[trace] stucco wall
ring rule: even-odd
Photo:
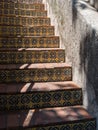
[[[83,103],[84,105],[93,116],[97,117],[97,123],[98,121],[98,12],[94,9],[89,6],[84,2],[83,1],[71,0],[43,0],[43,4],[44,2],[48,11],[48,16],[51,17],[51,22],[55,27],[55,34],[60,36],[60,40],[61,42],[60,44],[62,48],[65,48],[66,56],[66,62],[72,64],[73,72],[73,80],[79,85],[83,88]]]
[[[8,3],[9,2],[13,2],[26,3],[42,3],[42,0],[7,0]],[[6,1],[6,0],[5,0],[5,1]]]

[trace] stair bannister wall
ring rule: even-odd
[[[86,1],[87,2],[92,6],[98,11],[98,0],[83,0],[81,1]]]

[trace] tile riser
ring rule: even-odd
[[[49,50],[45,51],[44,49],[43,51],[39,50],[40,51],[34,50],[36,51],[23,51],[19,52],[19,51],[14,52],[16,51],[12,52],[13,51],[5,52],[7,51],[0,52],[0,64],[16,64],[14,63],[18,64],[23,63],[23,64],[28,63],[52,63],[65,62],[65,50],[51,50],[53,51]]]
[[[4,8],[9,9],[23,9],[30,10],[28,9],[35,10],[44,10],[45,9],[43,4],[38,4],[40,3],[34,4],[35,3],[32,4],[20,3],[8,2],[10,3],[4,2],[0,2],[0,8],[2,8],[6,9]]]
[[[81,89],[77,89],[73,90],[72,89],[68,90],[65,90],[67,91],[63,90],[56,91],[44,92],[46,91],[40,92],[23,93],[19,94],[1,94],[0,97],[0,101],[3,101],[1,102],[0,103],[0,111],[16,110],[35,109],[40,108],[38,109],[42,108],[57,107],[69,106],[78,105],[82,105],[82,91]]]
[[[19,70],[3,70],[3,68],[0,72],[0,83],[5,83],[3,82],[7,83],[16,82],[16,83],[23,82],[45,82],[49,81],[47,82],[51,81],[49,82],[60,81],[71,81],[72,79],[72,68],[70,67],[66,67],[64,68],[58,68],[44,69],[46,68],[40,69],[31,69],[21,70],[23,69]]]
[[[4,3],[9,2],[14,2],[17,3],[15,2],[22,3],[30,3],[28,4],[35,3],[42,3],[42,0],[0,0],[0,2],[6,2]]]
[[[18,38],[0,38],[0,48],[2,49],[3,48],[7,49],[8,48],[26,48],[24,47],[29,48],[58,48],[59,46],[59,37],[47,37],[45,38],[41,37],[37,37],[31,38],[33,37],[25,38],[22,37]]]
[[[54,27],[52,26],[48,26],[50,27],[46,26],[46,27],[41,26],[37,27],[38,26],[30,27],[16,27],[12,26],[14,27],[6,26],[1,26],[0,29],[0,36],[1,36],[5,37],[4,36],[8,37],[15,36],[53,36],[54,34]]]
[[[4,16],[6,17],[0,17],[0,25],[11,25],[9,26],[13,25],[17,26],[15,25],[20,26],[49,26],[50,24],[50,19],[48,18],[29,18],[23,17],[25,18],[19,17],[8,17]]]
[[[26,16],[30,17],[28,16],[37,17],[47,17],[47,11],[44,11],[40,10],[42,11],[36,10],[17,10],[13,9],[15,10],[11,9],[13,10],[9,9],[4,9],[0,10],[0,15],[3,16],[19,16],[24,17],[22,16],[28,17]]]
[[[33,127],[29,128],[25,128],[25,130],[96,130],[96,123],[95,119],[90,119],[92,120],[88,119],[90,120],[83,120],[77,121],[67,122],[63,122],[60,124],[61,123],[53,124],[48,125],[50,126],[45,125],[44,127],[44,125],[40,126]],[[17,130],[17,128],[15,129],[16,128],[12,129],[10,130]],[[22,128],[20,129],[24,130],[24,128]]]

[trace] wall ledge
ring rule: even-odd
[[[86,2],[82,0],[77,0],[79,1],[75,2],[75,6],[80,14],[83,16],[86,21],[93,29],[98,30],[98,13],[96,9],[91,6]]]

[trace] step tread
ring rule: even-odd
[[[14,36],[12,37],[13,36],[9,37],[11,36],[7,37],[6,36],[7,40],[9,38],[59,38],[59,36],[51,35],[53,36],[24,36],[16,37]],[[4,39],[5,37],[0,37],[0,39]]]
[[[14,10],[12,9],[2,9],[0,10],[4,12],[6,10],[7,11],[11,11],[11,10],[20,12],[24,11],[26,11],[24,12],[29,11],[30,13],[33,12],[43,12],[47,14],[47,10],[38,10],[36,9],[32,10],[20,9],[19,10],[15,9]],[[7,13],[9,14],[4,14],[1,12],[0,11],[0,16],[6,16],[4,15],[11,16],[23,16],[20,14],[15,14],[15,11],[13,14]],[[47,15],[44,15],[45,18]],[[29,15],[27,16],[31,16],[33,15]],[[30,11],[31,11],[32,12],[30,12]],[[40,15],[40,17],[41,17],[41,16]]]
[[[43,27],[47,28],[48,27],[54,27],[50,25],[45,25],[47,24],[43,25],[20,25],[8,24],[0,24],[0,26],[4,27],[2,26],[7,27],[7,26],[10,27],[14,27],[27,28],[32,28]]]
[[[24,3],[24,4],[27,3],[25,4],[29,3],[31,4],[34,3],[42,3],[42,0],[34,0],[30,2],[29,1],[25,2],[27,1],[23,1],[19,0],[20,1],[16,0],[0,0],[0,4],[2,2],[7,3],[5,2],[10,2],[14,3],[12,2]]]
[[[16,9],[18,8],[14,9],[15,10],[19,10],[23,11],[21,10],[30,11],[42,11],[42,12],[47,10],[43,9],[26,9],[22,8]],[[8,7],[7,9],[9,9]]]
[[[27,110],[11,112],[0,112],[0,121],[1,123],[0,128],[10,128],[27,127],[46,126],[58,124],[58,125],[61,124],[69,123],[86,120],[91,120],[93,119],[85,109],[81,106],[74,106],[72,107],[61,107],[40,109]]]
[[[7,2],[9,1],[5,2],[0,1],[0,4],[3,4],[1,3],[6,4],[20,4],[29,5],[30,4],[30,6],[35,5],[45,5],[42,3],[35,3],[37,2],[33,3],[22,3],[17,2],[19,3],[15,2]]]
[[[39,63],[32,64],[26,63],[28,64],[0,64],[0,83],[10,83],[15,82],[19,83],[20,82],[24,83],[33,82],[45,82],[50,81],[48,82],[61,81],[71,81],[72,79],[72,68],[71,66],[66,64],[67,63],[62,64],[64,63],[48,63],[50,64],[46,63],[40,64],[41,63],[37,64]]]
[[[59,36],[51,35],[52,36],[47,35],[49,36],[20,36],[18,37],[14,36],[10,36],[9,34],[9,37],[6,37],[7,38],[59,38]],[[2,37],[4,36],[0,37],[0,39],[4,39],[5,37]]]
[[[5,15],[1,15],[0,17],[3,18],[25,18],[38,19],[50,19],[50,17],[48,16],[25,16],[21,15],[17,16],[13,15],[15,16],[10,15],[6,15],[5,17]]]
[[[65,68],[66,67],[71,68],[71,65],[70,65],[66,63],[39,63],[35,64],[37,63],[33,64],[30,64],[26,63],[28,64],[0,64],[0,70],[6,69],[10,70],[15,69],[48,69],[49,67],[49,69],[53,68],[51,69],[56,68]]]
[[[15,83],[10,83],[8,84],[4,83],[0,84],[0,94],[7,94],[22,93],[37,92],[44,92],[63,90],[69,90],[78,89],[80,90],[81,88],[72,81],[65,81],[67,82],[63,81],[65,82],[43,82],[35,83],[37,82],[31,83],[17,83],[19,84]]]
[[[10,15],[12,16],[6,15],[8,16],[0,16],[0,18],[25,18],[38,19],[50,19],[50,17],[48,16],[35,16],[37,17],[33,16],[20,16],[16,17],[18,16],[14,16]]]
[[[11,15],[7,14],[9,15],[0,15],[0,17],[13,17],[26,18],[34,18],[32,19],[36,18],[34,19],[41,18],[43,19],[44,17],[44,19],[49,18],[47,19],[51,18],[47,16],[32,16],[20,15]],[[45,12],[46,12],[46,11],[45,10]]]
[[[56,51],[63,50],[64,51],[66,49],[58,48],[17,48],[19,49],[15,48],[0,48],[0,52],[1,54],[3,50],[3,52],[7,52],[11,51],[12,53],[12,51],[16,52],[27,51],[54,51],[52,50]]]
[[[29,5],[30,4],[31,6],[34,5],[45,5],[41,2],[36,2],[37,1],[35,0],[35,2],[29,2],[29,3],[27,2],[21,2],[13,0],[12,1],[10,0],[6,0],[8,1],[4,0],[6,1],[0,0],[0,4],[3,4],[1,3],[6,4],[20,4]],[[15,1],[15,2],[14,3],[14,1]],[[33,0],[33,1],[34,1],[34,0]]]

